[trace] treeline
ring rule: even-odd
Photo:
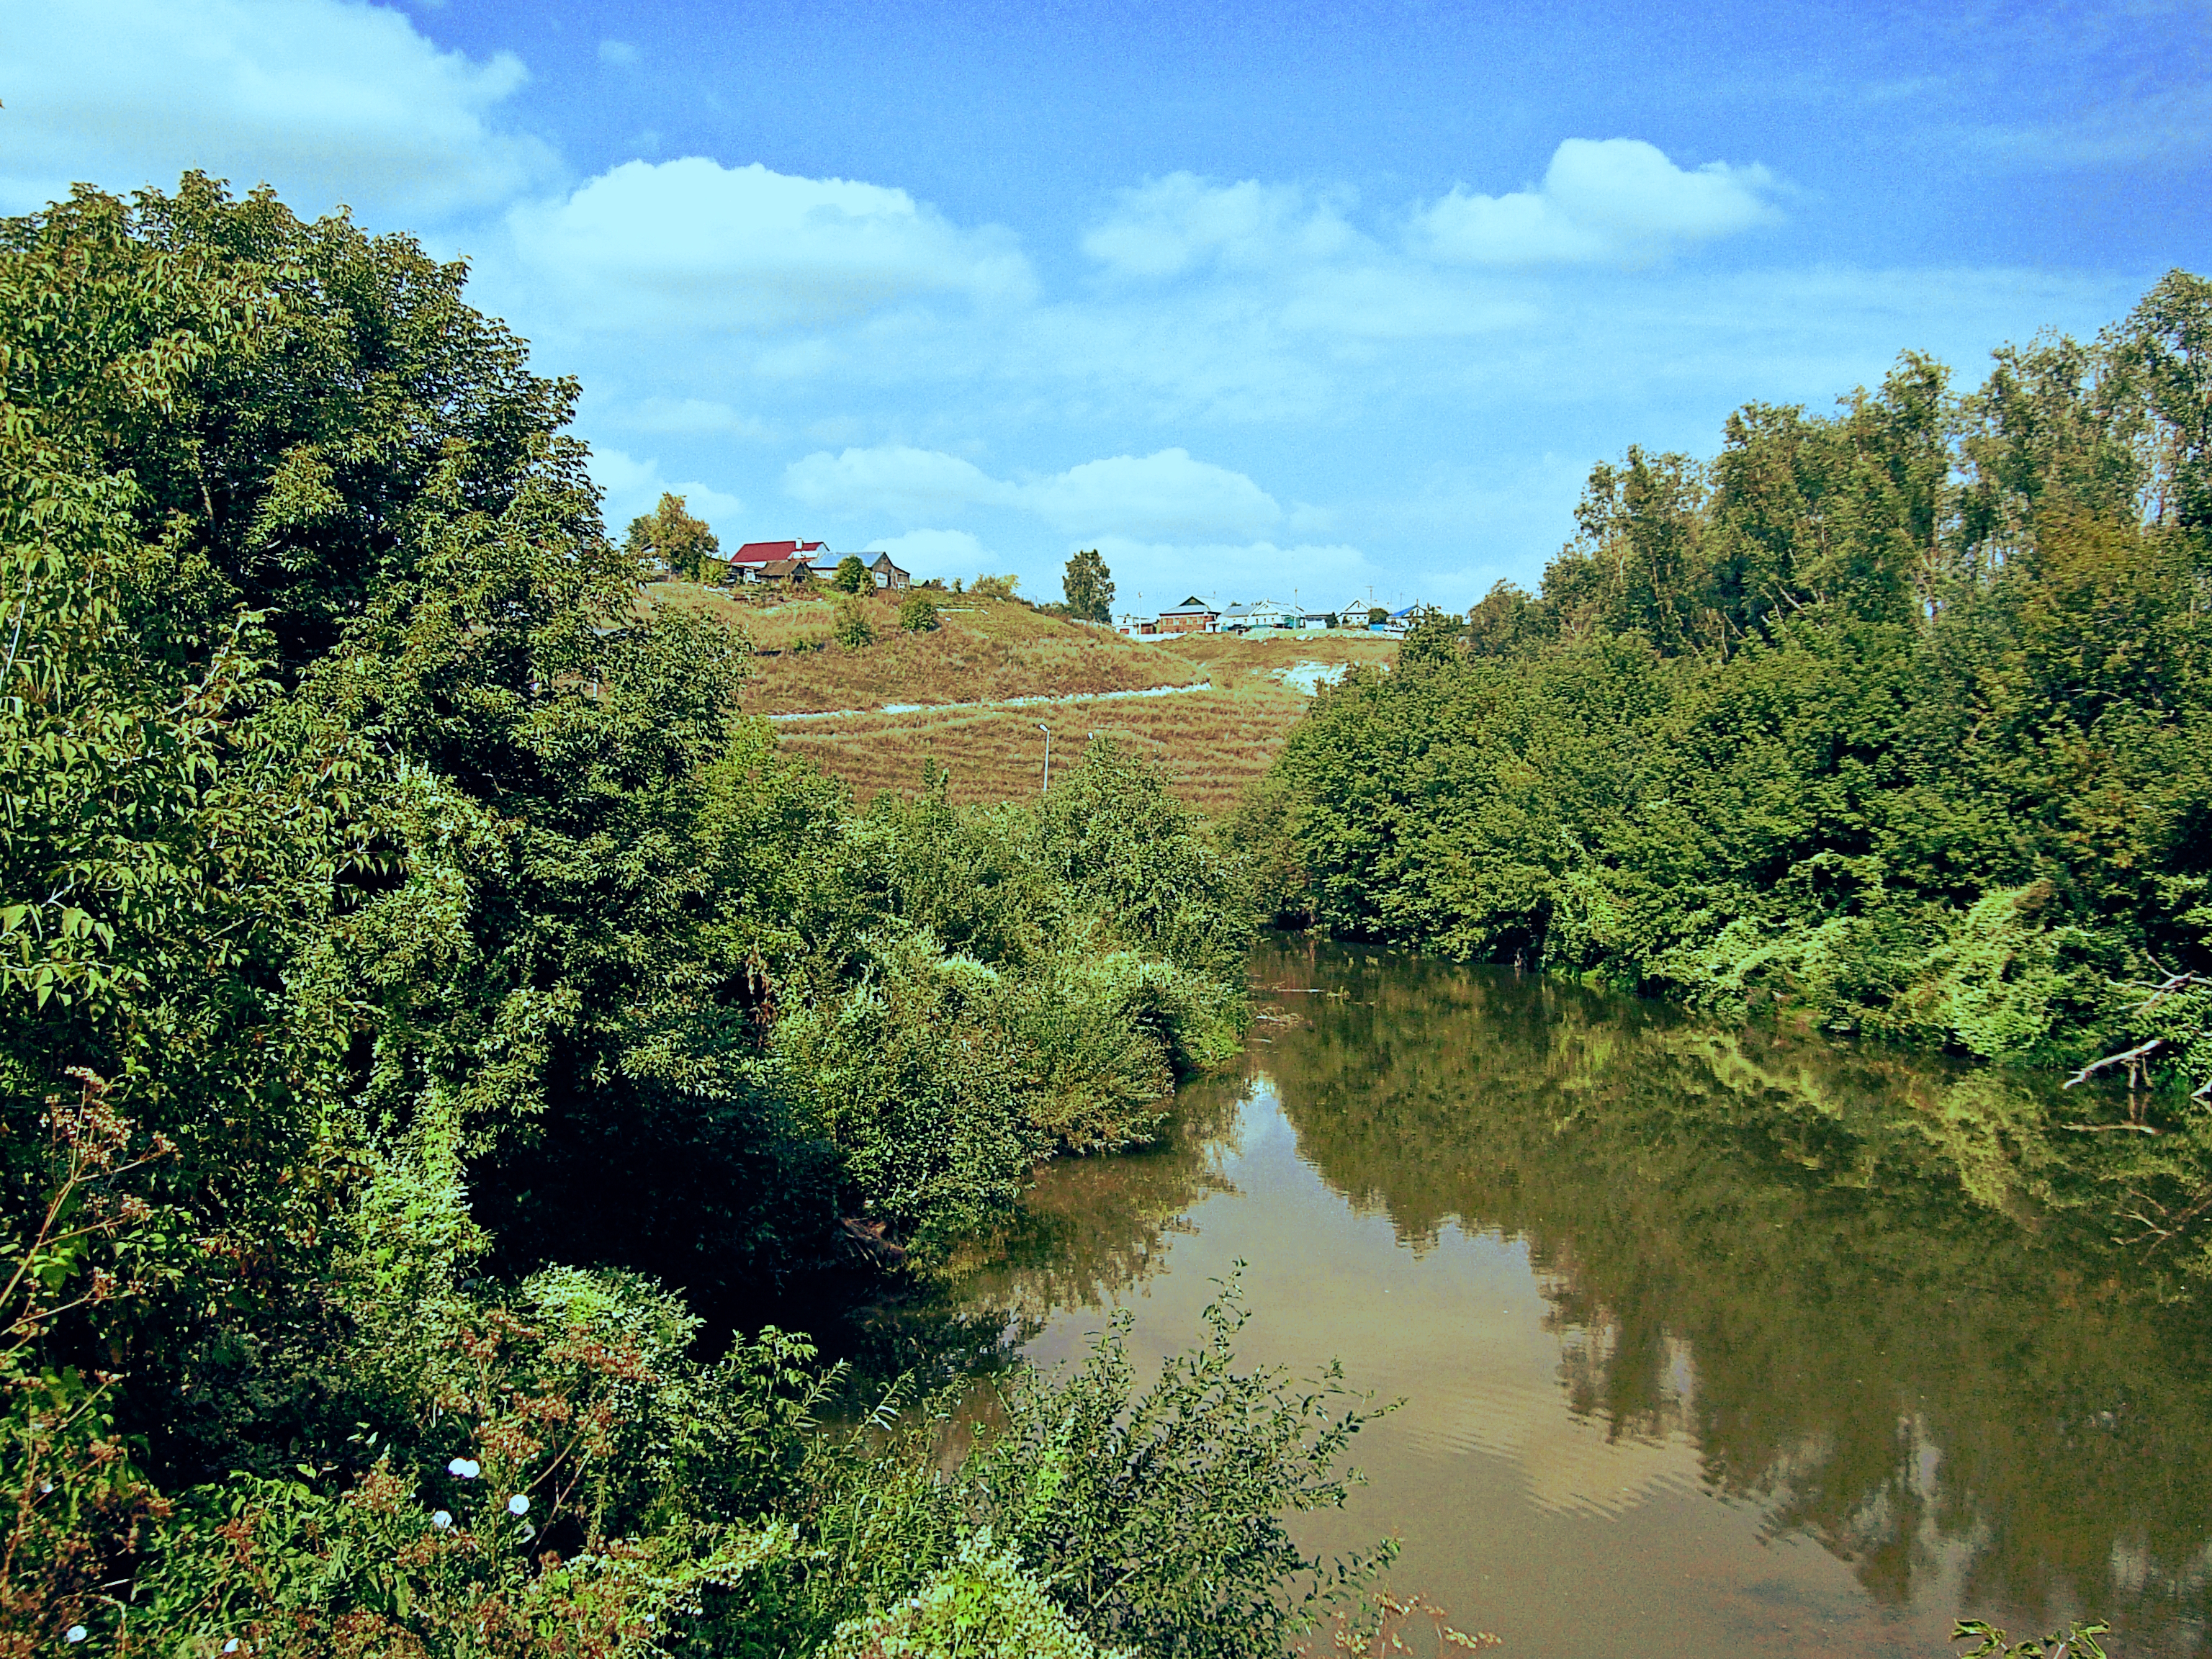
[[[808,1275],[928,1260],[1001,1218],[1038,1158],[1144,1138],[1175,1075],[1233,1050],[1243,1028],[1249,885],[1148,770],[1101,743],[1036,808],[956,811],[937,781],[865,811],[732,711],[744,641],[694,613],[641,604],[635,560],[609,540],[569,419],[577,386],[531,373],[524,342],[464,303],[461,266],[194,178],[130,204],[94,192],[0,227],[0,1060],[3,1427],[0,1652],[519,1654],[880,1652],[925,1648],[953,1624],[1011,1652],[1261,1652],[1279,1648],[1301,1561],[1277,1515],[1341,1495],[1331,1465],[1360,1416],[1338,1388],[1297,1395],[1231,1368],[1233,1297],[1206,1344],[1139,1392],[1115,1338],[1068,1382],[1010,1382],[998,1437],[950,1473],[921,1402],[900,1395],[850,1436],[815,1428],[826,1381],[804,1339],[748,1328],[779,1290]]]
[[[1832,415],[1753,404],[1732,415],[1713,459],[1632,450],[1592,472],[1569,544],[1531,593],[1502,584],[1464,618],[1432,614],[1411,634],[1394,673],[1358,672],[1321,698],[1238,821],[1239,838],[1262,855],[1279,908],[1339,932],[1579,975],[1735,1012],[1782,1004],[1827,1027],[2008,1060],[2078,1062],[2109,1046],[2159,1041],[2135,1062],[2212,1081],[2206,982],[2212,903],[2212,283],[2177,270],[2092,345],[2052,337],[2001,350],[1980,387],[1956,394],[1942,365],[1907,354],[1878,389],[1852,393]]]

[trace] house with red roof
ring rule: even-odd
[[[793,539],[746,543],[727,559],[732,582],[749,582],[788,577],[795,565],[811,566],[815,560],[829,553],[826,542]],[[768,569],[770,566],[781,567],[771,574]]]

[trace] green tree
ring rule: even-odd
[[[937,607],[933,599],[925,592],[915,592],[902,604],[898,615],[899,626],[905,631],[911,633],[934,631],[940,626]]]
[[[635,559],[658,558],[676,575],[696,582],[706,573],[708,561],[719,555],[719,541],[705,521],[688,513],[684,496],[664,492],[654,512],[633,519],[629,528],[626,550]]]
[[[1063,591],[1068,614],[1074,619],[1102,623],[1110,622],[1115,586],[1101,555],[1096,549],[1076,552],[1066,562],[1063,580]]]
[[[1830,416],[1753,404],[1730,416],[1711,463],[1638,449],[1593,471],[1573,542],[1547,569],[1538,599],[1500,588],[1471,612],[1463,643],[1421,619],[1389,678],[1356,673],[1317,701],[1235,828],[1278,879],[1277,904],[1336,928],[1573,971],[1739,1012],[1783,1000],[1831,1027],[2012,1061],[2078,1063],[2134,1032],[2202,1084],[2202,1040],[2179,1034],[2189,1009],[2155,988],[2210,972],[2203,825],[2212,822],[2212,539],[2187,516],[2206,417],[2212,289],[2178,272],[2093,345],[2054,338],[2001,351],[1978,391],[1954,395],[1943,366],[1907,352],[1876,389],[1853,392]]]
[[[833,586],[848,594],[857,594],[872,586],[869,574],[862,560],[856,554],[847,554],[840,559],[832,579]]]

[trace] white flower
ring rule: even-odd
[[[526,1494],[518,1493],[509,1498],[507,1506],[508,1512],[512,1515],[520,1516],[526,1513],[530,1507],[531,1500]]]
[[[431,1519],[434,1528],[442,1530],[449,1528],[453,1523],[453,1518],[450,1513],[443,1510],[434,1510]]]
[[[88,1634],[87,1628],[82,1625],[73,1625],[65,1632],[64,1640],[69,1644],[76,1644],[86,1640]]]
[[[480,1474],[480,1465],[477,1461],[457,1456],[449,1462],[447,1468],[449,1474],[463,1480],[477,1479]]]

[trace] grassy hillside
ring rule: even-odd
[[[1249,781],[1264,772],[1310,698],[1282,677],[1312,678],[1311,667],[1391,660],[1395,643],[1355,635],[1250,641],[1220,635],[1146,644],[1037,612],[1017,603],[945,595],[939,630],[922,635],[899,634],[894,606],[878,600],[871,606],[882,640],[858,651],[828,643],[836,609],[829,599],[803,599],[766,608],[684,584],[659,583],[649,591],[657,603],[709,608],[744,627],[760,653],[742,702],[748,712],[781,716],[834,711],[827,719],[778,720],[784,744],[847,782],[864,803],[881,789],[915,787],[925,757],[949,767],[952,797],[969,803],[1016,798],[1039,787],[1044,744],[1039,721],[1053,728],[1054,766],[1074,761],[1091,732],[1111,736],[1167,763],[1182,798],[1210,812],[1227,807]],[[884,705],[977,703],[1031,696],[1074,697],[1079,701],[1005,708],[938,708],[884,714]],[[1100,697],[1168,686],[1203,688],[1165,696]]]

